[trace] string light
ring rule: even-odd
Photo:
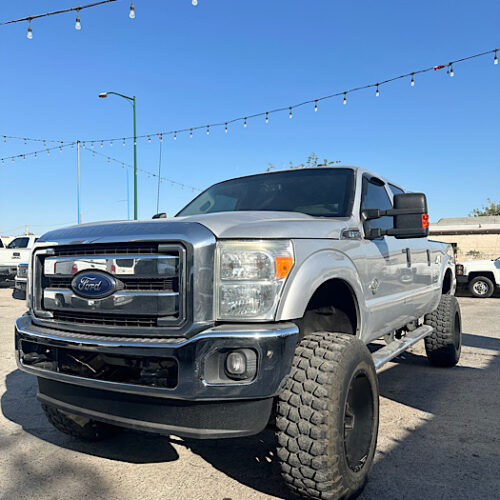
[[[289,110],[289,118],[291,119],[293,118],[293,114],[292,107],[290,107]]]
[[[148,143],[151,143],[151,136],[148,136]]]
[[[160,142],[164,141],[163,140],[163,134],[160,134],[159,137]]]
[[[319,101],[315,100],[314,111],[317,112],[318,110],[318,102]]]
[[[104,145],[103,141],[101,141],[100,146],[102,149]]]
[[[193,129],[190,129],[190,138],[193,138]]]
[[[225,132],[227,135],[228,131],[228,125],[226,121],[225,126]]]
[[[135,19],[135,9],[134,4],[135,3],[131,2],[129,14],[129,18],[134,19]]]
[[[28,39],[32,39],[33,37],[33,33],[31,25],[31,18],[28,19],[29,24],[28,26],[27,37]]]
[[[198,4],[198,0],[192,0],[192,4],[193,6],[197,6]]]
[[[249,118],[265,117],[266,123],[269,123],[269,117],[271,113],[280,113],[289,110],[292,115],[292,109],[309,104],[314,105],[315,113],[317,108],[317,102],[343,96],[343,103],[347,105],[347,94],[351,92],[358,92],[376,86],[376,95],[380,94],[380,86],[389,84],[398,80],[403,79],[410,78],[410,84],[413,88],[415,81],[415,76],[429,72],[434,72],[446,68],[449,75],[454,77],[454,64],[461,63],[493,53],[494,55],[493,63],[498,65],[498,52],[500,49],[496,48],[487,51],[451,61],[447,64],[443,64],[424,68],[419,70],[385,79],[381,82],[377,83],[371,83],[313,99],[298,103],[285,107],[281,107],[264,112],[251,114]],[[189,132],[190,136],[193,131],[205,128],[208,136],[210,133],[210,127],[216,127],[223,126],[227,129],[227,124],[242,120],[245,128],[248,126],[248,115],[244,117],[236,117],[221,123],[215,123],[182,129],[161,132],[164,134],[172,134],[176,133]],[[33,139],[3,135],[5,144],[8,138],[22,140],[43,142],[44,148],[47,142],[60,142],[50,139]],[[132,139],[132,137],[127,137],[115,140],[122,140],[124,146],[126,145],[126,141]],[[148,138],[149,143],[152,134],[139,135],[139,138]],[[104,139],[93,139],[91,148],[94,142],[100,142]],[[82,141],[81,144],[90,144],[92,141]],[[31,15],[30,20],[36,17]],[[24,22],[29,18],[23,18]],[[68,10],[77,10],[75,8]],[[106,0],[109,1],[117,1],[115,0]]]
[[[177,133],[175,130],[174,135],[174,140],[177,140]]]
[[[380,94],[379,89],[379,84],[377,84],[376,89],[376,94],[375,94],[377,98]]]
[[[110,147],[114,146],[113,145],[113,141],[111,139],[110,141]]]
[[[80,17],[79,15],[80,9],[77,9],[77,13],[76,17],[75,28],[77,30],[81,30],[81,26]]]

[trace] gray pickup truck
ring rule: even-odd
[[[228,180],[208,188],[173,218],[134,222],[106,222],[76,226],[50,232],[41,237],[32,253],[27,299],[29,310],[17,320],[15,330],[18,367],[38,377],[38,397],[50,422],[59,430],[82,439],[101,439],[124,427],[194,438],[238,437],[260,433],[268,424],[276,426],[277,454],[284,480],[293,492],[305,498],[332,499],[354,496],[363,488],[373,461],[377,438],[379,415],[377,371],[387,362],[423,338],[430,364],[449,368],[458,362],[461,348],[461,316],[455,296],[454,253],[449,245],[428,240],[427,202],[423,193],[407,193],[400,187],[362,168],[327,167],[274,172]]]

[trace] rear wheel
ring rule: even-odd
[[[306,336],[297,348],[292,369],[285,386],[279,398],[276,421],[279,459],[284,481],[293,492],[305,498],[316,499],[338,499],[353,496],[362,490],[372,465],[377,438],[379,416],[378,383],[371,355],[363,343],[352,335],[321,332]]]
[[[438,308],[431,313],[425,316],[425,324],[432,326],[434,330],[432,335],[425,338],[425,346],[428,359],[430,363],[435,366],[449,367],[454,366],[458,363],[460,357],[462,340],[461,323],[461,315],[458,301],[455,296],[449,295],[442,295]]]
[[[72,436],[76,438],[88,441],[97,441],[105,439],[114,435],[119,432],[120,428],[82,416],[80,416],[65,412],[53,406],[42,403],[42,408],[49,421],[55,428],[64,433]]]
[[[483,276],[477,276],[470,281],[469,286],[469,290],[472,295],[477,298],[490,298],[494,291],[494,285],[492,281],[488,278]]]

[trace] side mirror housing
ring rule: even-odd
[[[158,213],[152,216],[152,219],[158,219],[167,218],[167,214],[164,212],[160,213]]]
[[[394,220],[394,227],[390,229],[370,228],[365,227],[365,236],[369,239],[374,239],[379,238],[385,235],[392,236],[399,239],[428,237],[429,228],[429,218],[427,210],[427,203],[425,194],[421,193],[403,193],[394,195],[394,208],[388,210],[370,209],[362,211],[362,216],[364,220],[371,220],[386,216],[392,216]]]

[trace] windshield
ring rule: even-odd
[[[183,216],[232,211],[285,211],[298,212],[314,216],[333,217],[346,217],[350,215],[354,181],[354,174],[352,169],[337,168],[318,168],[295,170],[250,176],[226,181],[210,187],[196,198],[176,215]]]

